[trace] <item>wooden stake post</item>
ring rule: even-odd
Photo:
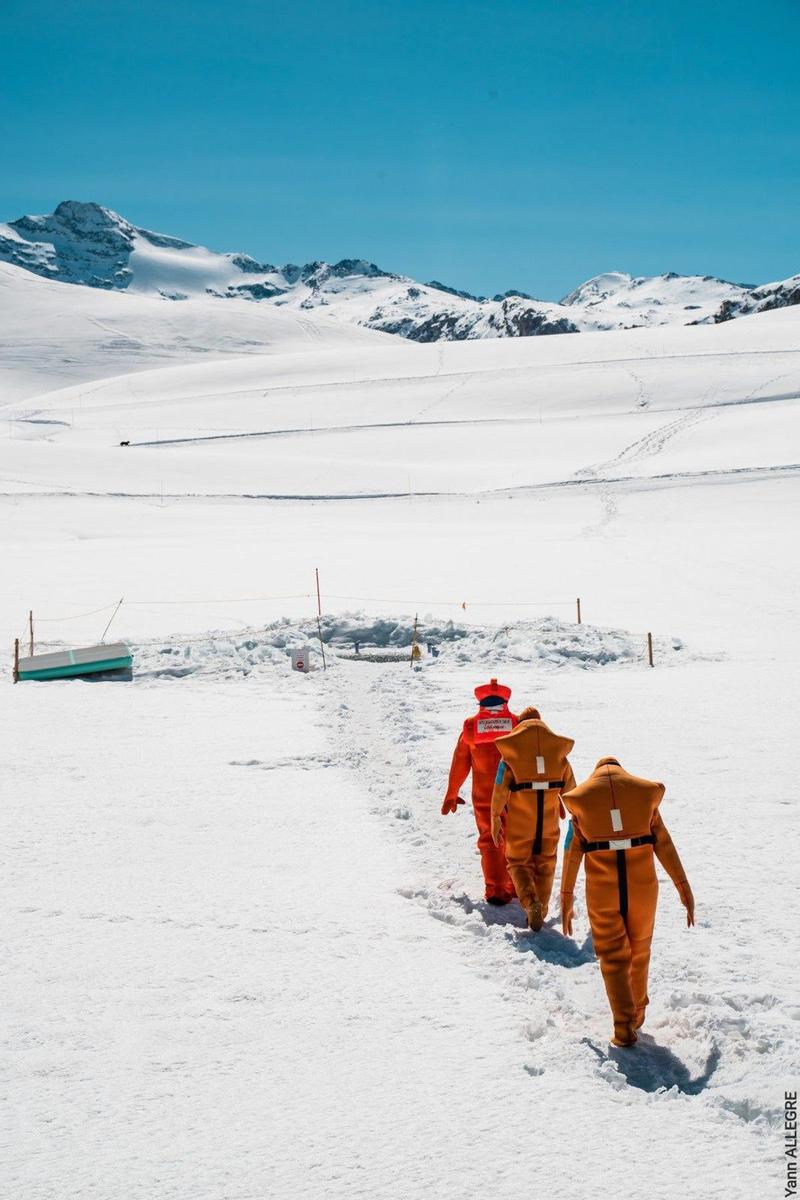
[[[576,602],[577,608],[577,623],[580,624],[582,623],[581,612],[581,601],[579,597]]]
[[[654,667],[653,650],[653,644],[652,633],[648,632],[647,636],[648,654],[648,659],[650,667]]]
[[[320,645],[323,666],[323,670],[327,670],[324,646],[321,628],[321,617],[322,613],[321,602],[320,582],[319,577],[319,569],[315,568],[316,587],[318,606],[317,618],[318,630],[318,634]]]
[[[412,642],[410,658],[410,664],[412,667],[419,657],[419,653],[417,643],[418,615],[415,615],[412,638]]]
[[[34,636],[33,615],[32,610],[29,613],[29,656],[33,658],[34,652]]]
[[[15,638],[14,655],[13,681],[15,685],[19,679],[19,638]]]
[[[125,597],[122,597],[116,606],[113,613],[106,626],[100,639],[101,643],[104,643],[105,637],[112,622],[113,622],[123,603]]]

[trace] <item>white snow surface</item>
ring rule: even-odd
[[[423,346],[242,302],[168,300],[60,284],[10,268],[0,379],[9,381],[0,415],[0,616],[2,836],[3,1058],[2,1193],[18,1200],[251,1200],[273,1197],[393,1200],[595,1196],[753,1200],[783,1189],[781,1118],[784,1090],[797,1085],[799,1011],[793,958],[795,805],[797,405],[800,392],[800,311],[788,308],[722,325]],[[572,763],[580,780],[604,754],[668,786],[663,811],[696,893],[698,926],[688,931],[675,892],[664,878],[654,943],[648,1023],[635,1050],[609,1049],[610,1017],[581,902],[573,940],[552,919],[538,937],[525,932],[522,910],[486,907],[469,810],[439,815],[451,753],[475,686],[495,673],[576,744]],[[33,609],[37,648],[95,643],[105,630],[134,647],[134,679],[11,684],[11,649]],[[318,654],[314,567],[320,570],[327,669]],[[311,645],[313,673],[291,674],[287,650]],[[420,642],[440,650],[411,670],[410,643],[416,615]],[[654,634],[655,669],[646,662],[647,632]]]
[[[310,348],[377,345],[393,339],[319,316],[286,316],[271,308],[233,299],[224,305],[203,294],[176,304],[156,295],[106,291],[44,279],[20,267],[0,262],[0,405],[50,389],[169,364],[186,365],[194,361],[212,361]]]

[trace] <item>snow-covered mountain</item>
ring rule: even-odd
[[[137,227],[118,214],[98,204],[67,201],[45,216],[25,216],[0,227],[0,259],[51,279],[99,288],[150,294],[176,301],[200,295],[248,300],[301,310],[322,309],[326,315],[421,342],[609,330],[647,326],[715,323],[762,310],[800,303],[800,276],[755,287],[730,283],[710,276],[665,275],[637,278],[617,271],[594,277],[557,303],[537,300],[513,290],[491,298],[473,296],[436,281],[422,284],[361,259],[276,266],[240,253],[218,253],[182,240]]]

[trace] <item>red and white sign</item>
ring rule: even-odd
[[[510,715],[491,715],[490,716],[478,715],[475,720],[475,738],[476,742],[492,741],[501,736],[511,733],[513,726],[513,721]]]

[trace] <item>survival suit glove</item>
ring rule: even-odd
[[[687,919],[687,927],[691,927],[695,924],[694,911],[695,905],[692,890],[688,882],[685,880],[676,885],[682,903],[686,909]]]
[[[562,931],[565,936],[571,936],[572,934],[574,912],[573,893],[562,893],[560,898],[561,900],[561,913]]]

